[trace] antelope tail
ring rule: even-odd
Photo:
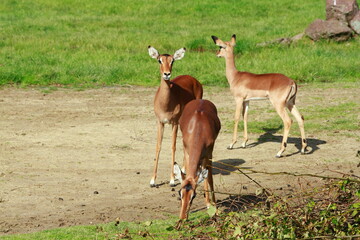
[[[289,93],[286,99],[286,103],[293,103],[291,104],[295,105],[295,101],[297,92],[297,84],[294,82],[291,86]]]

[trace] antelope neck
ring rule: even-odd
[[[162,99],[170,99],[171,91],[170,92],[171,84],[170,80],[164,80],[161,76],[161,80],[158,94],[161,100]],[[160,105],[165,104],[164,108],[165,107],[167,107],[167,102],[161,101],[160,101]]]
[[[235,64],[234,56],[232,52],[230,55],[225,57],[226,67],[226,76],[230,86],[231,86],[237,71]]]
[[[169,80],[165,80],[165,79],[161,77],[160,88],[162,92],[162,94],[170,95],[171,81]]]

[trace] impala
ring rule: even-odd
[[[229,145],[228,149],[232,149],[237,140],[237,130],[241,112],[244,120],[244,139],[242,145],[244,149],[248,140],[247,127],[247,120],[249,104],[249,101],[256,100],[269,99],[276,111],[283,121],[284,127],[284,132],[281,147],[275,157],[280,157],[285,150],[287,145],[287,140],[292,121],[286,110],[287,107],[297,121],[300,129],[302,141],[301,153],[305,154],[307,143],[305,136],[304,123],[304,119],[295,106],[295,101],[297,90],[297,85],[292,79],[282,74],[277,73],[259,74],[255,74],[248,72],[241,72],[236,69],[233,50],[236,43],[236,37],[234,34],[229,42],[225,42],[214,36],[211,36],[215,44],[221,48],[217,53],[217,56],[225,58],[226,66],[226,76],[236,103],[235,120],[232,143]]]
[[[205,199],[207,207],[211,206],[209,195],[209,191],[211,194],[212,201],[216,206],[215,201],[214,187],[213,184],[211,161],[214,144],[221,127],[220,121],[217,115],[217,110],[214,104],[208,100],[199,99],[189,102],[185,107],[183,113],[180,119],[180,126],[183,138],[184,154],[185,173],[181,171],[180,167],[175,163],[175,176],[181,183],[181,188],[179,192],[181,202],[180,219],[187,219],[191,204],[196,195],[196,191],[197,185],[204,181]]]
[[[188,75],[182,75],[175,78],[171,81],[170,80],[172,68],[174,62],[183,58],[185,53],[186,49],[182,48],[176,51],[174,55],[164,54],[159,54],[155,48],[149,46],[148,51],[150,56],[158,61],[160,66],[160,72],[161,76],[160,85],[156,93],[154,101],[154,111],[157,118],[157,139],[155,161],[153,176],[150,182],[150,187],[155,187],[157,174],[158,163],[164,131],[164,124],[172,124],[172,157],[171,168],[170,185],[175,187],[174,176],[174,169],[177,133],[178,129],[178,122],[184,107],[188,102],[194,99],[201,99],[203,92],[202,85],[194,78]]]

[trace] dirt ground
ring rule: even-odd
[[[163,183],[157,188],[149,188],[155,153],[156,133],[156,123],[153,111],[153,99],[156,88],[133,87],[129,86],[86,90],[82,91],[61,89],[49,92],[39,89],[25,89],[5,88],[0,90],[0,235],[31,232],[67,226],[96,224],[114,221],[117,217],[122,221],[135,221],[166,218],[170,215],[177,215],[179,211],[179,202],[177,198],[179,186],[172,188],[168,186],[170,171],[170,127],[166,126],[160,159],[157,183]],[[231,140],[231,125],[234,113],[234,101],[228,89],[212,88],[205,88],[203,97],[214,102],[218,109],[223,126],[216,143],[214,151],[214,179],[216,191],[233,195],[216,193],[220,208],[227,208],[220,202],[238,195],[243,196],[253,195],[258,187],[248,178],[222,163],[234,165],[259,171],[277,172],[281,171],[336,176],[341,177],[343,173],[360,175],[359,160],[355,153],[360,149],[359,138],[347,137],[343,132],[335,131],[318,135],[307,131],[309,152],[306,156],[299,153],[300,138],[291,131],[285,156],[281,158],[274,157],[280,146],[281,134],[275,134],[270,130],[261,134],[250,134],[249,147],[245,149],[237,148],[230,150],[225,149]],[[308,86],[300,86],[297,104],[306,121],[307,114],[302,110],[302,106],[332,104],[349,101],[360,102],[359,89],[334,87],[318,89]],[[316,178],[295,177],[280,175],[250,174],[252,178],[262,186],[279,193],[292,191],[305,185],[314,186],[324,180]],[[250,104],[249,121],[255,121],[276,114],[267,110],[271,108],[269,102],[256,102]],[[194,201],[193,210],[202,209],[205,204],[201,193]],[[179,131],[177,149],[177,162],[182,163],[182,148],[181,135]],[[291,129],[299,128],[295,122]],[[257,109],[257,115],[251,112]],[[360,135],[360,129],[354,133]]]

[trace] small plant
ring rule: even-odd
[[[256,238],[277,239],[290,239],[327,237],[331,238],[335,237],[340,238],[347,236],[360,237],[360,183],[347,180],[339,182],[329,182],[320,189],[309,192],[300,192],[296,196],[267,199],[270,203],[271,207],[261,206],[249,212],[232,213],[227,215],[220,216],[216,221],[221,229],[227,229],[220,237],[240,239],[252,239]]]

